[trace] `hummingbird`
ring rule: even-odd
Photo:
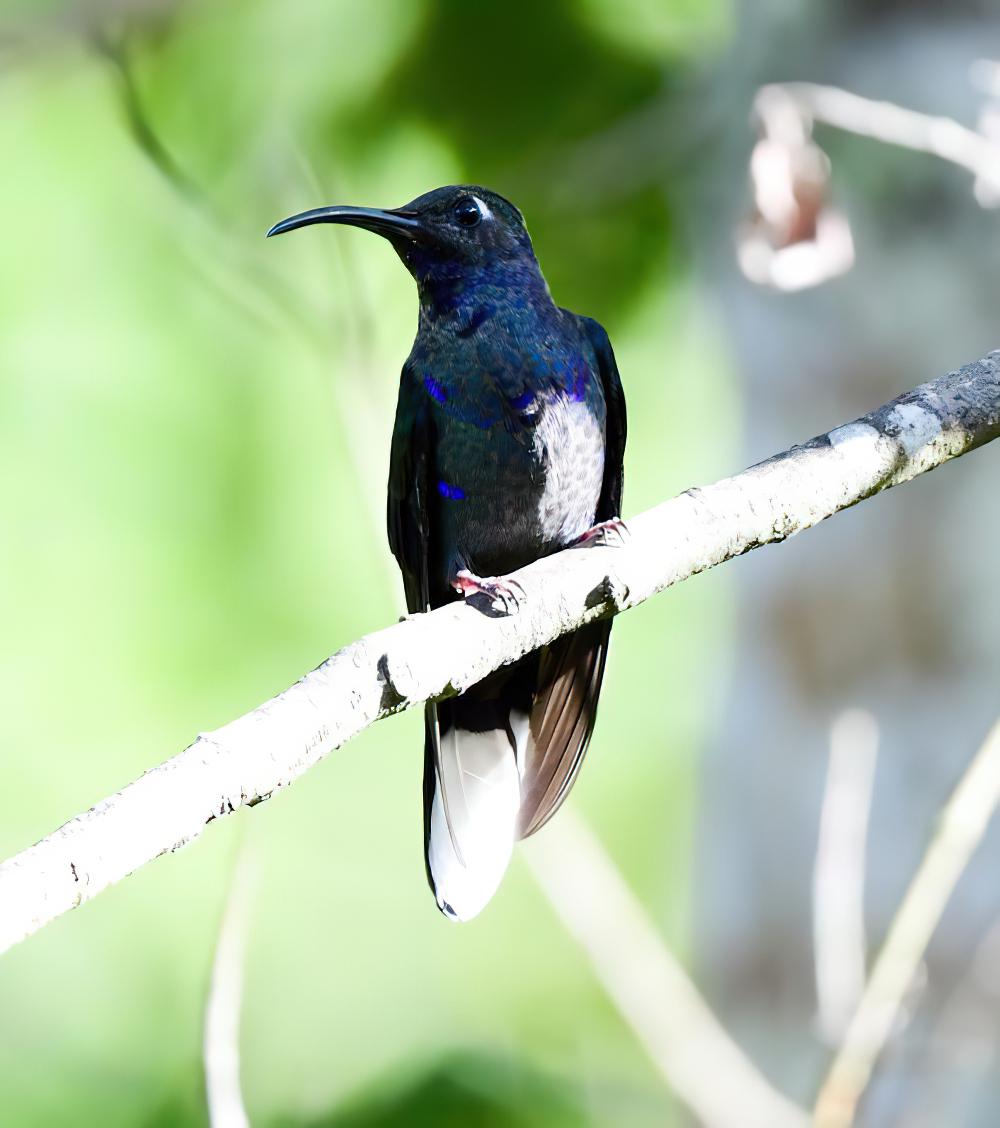
[[[416,281],[420,313],[415,341],[402,369],[389,460],[387,519],[389,545],[400,569],[409,613],[423,612],[460,598],[476,597],[487,613],[516,614],[525,593],[506,574],[565,547],[620,544],[626,530],[620,519],[626,427],[625,399],[609,337],[599,322],[556,306],[542,274],[521,211],[504,197],[478,185],[439,187],[396,209],[328,205],[297,214],[271,227],[268,237],[317,223],[351,224],[385,237]],[[425,705],[424,844],[427,877],[440,911],[452,920],[467,921],[482,911],[500,885],[516,840],[533,834],[557,812],[576,778],[592,735],[612,624],[605,619],[587,625],[493,673],[458,696]]]

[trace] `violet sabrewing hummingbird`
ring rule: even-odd
[[[625,403],[611,343],[600,323],[556,306],[537,262],[523,218],[516,206],[489,189],[465,185],[439,188],[392,210],[342,206],[316,208],[279,222],[268,236],[316,223],[340,223],[364,228],[386,237],[416,281],[420,303],[417,335],[402,372],[390,456],[387,515],[389,544],[402,573],[408,610],[414,614],[478,592],[502,613],[516,613],[522,592],[503,575],[572,544],[612,543],[623,534],[620,515],[626,423]],[[514,841],[536,832],[557,810],[574,782],[593,730],[612,624],[599,620],[495,672],[458,696],[425,707],[424,828],[426,872],[440,910],[451,919],[467,920],[479,913],[495,892],[508,865]]]

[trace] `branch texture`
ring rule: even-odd
[[[859,419],[710,486],[690,490],[630,520],[631,536],[625,546],[566,550],[524,568],[515,575],[526,594],[517,615],[494,618],[474,599],[415,616],[349,644],[276,698],[218,730],[200,735],[187,749],[0,866],[0,952],[156,857],[193,841],[213,819],[265,799],[374,722],[410,706],[459,692],[491,672],[589,621],[634,607],[663,589],[754,548],[782,540],[882,490],[909,480],[1000,435],[1000,350],[922,386]]]

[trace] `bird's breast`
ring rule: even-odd
[[[542,537],[548,544],[563,545],[576,539],[592,525],[601,490],[604,470],[604,436],[601,424],[585,400],[557,393],[542,403],[534,432],[533,453],[541,472],[541,490],[537,499],[536,516]]]
[[[438,487],[441,546],[446,551],[442,563],[448,572],[463,566],[485,575],[508,572],[573,541],[593,524],[604,476],[604,421],[585,400],[558,390],[539,393],[531,405],[525,405],[522,421],[514,430],[499,425],[476,437],[474,427],[452,425],[447,428],[438,451],[438,464],[443,473]]]

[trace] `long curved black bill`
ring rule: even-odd
[[[388,236],[401,236],[413,239],[420,237],[421,224],[413,214],[381,209],[345,206],[330,206],[313,209],[294,215],[275,224],[266,234],[270,237],[316,223],[336,223],[357,226]]]

